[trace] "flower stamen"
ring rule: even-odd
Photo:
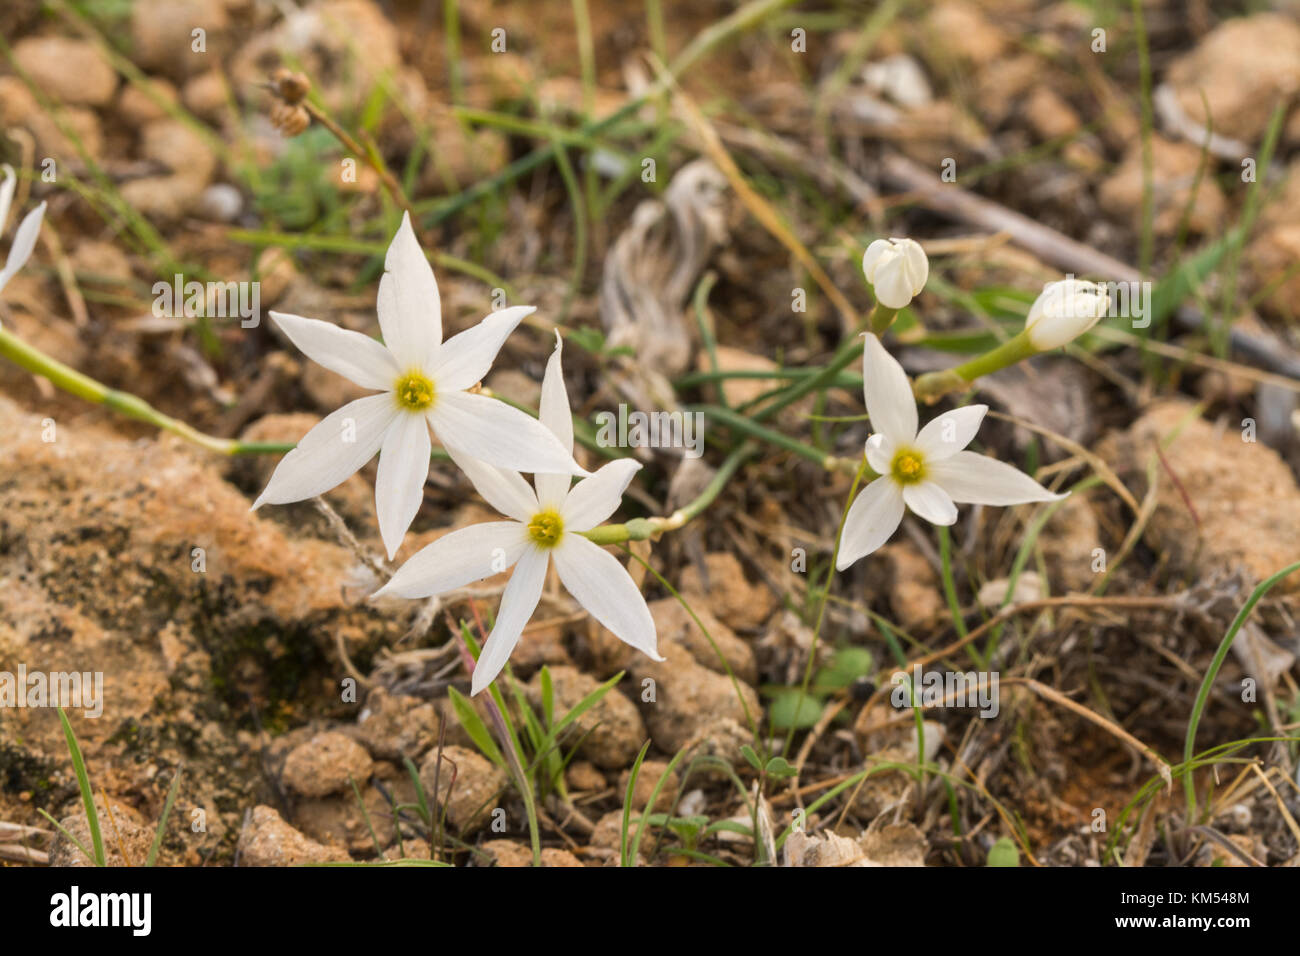
[[[433,382],[419,371],[411,371],[397,381],[394,391],[395,399],[400,408],[410,411],[423,411],[432,406],[435,398],[435,388]]]
[[[891,465],[891,474],[895,481],[901,484],[914,484],[924,480],[925,471],[923,458],[916,452],[908,450],[901,450],[895,455]]]
[[[555,510],[547,510],[534,515],[528,524],[527,529],[529,536],[534,543],[543,548],[553,548],[558,544],[564,529],[563,519]]]

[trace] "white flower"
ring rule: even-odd
[[[1048,284],[1032,306],[1027,316],[1025,328],[1031,343],[1037,350],[1044,351],[1063,346],[1089,330],[1109,311],[1110,304],[1107,292],[1103,287],[1091,282],[1071,278]]]
[[[624,491],[641,464],[629,458],[609,462],[571,488],[568,475],[540,474],[535,477],[536,491],[517,473],[461,458],[452,453],[483,498],[510,520],[473,525],[447,534],[413,555],[376,594],[420,599],[458,588],[516,566],[503,592],[494,627],[482,649],[471,679],[473,695],[487,687],[502,669],[539,601],[550,562],[553,558],[561,582],[582,607],[620,639],[658,661],[656,625],[635,583],[616,558],[580,534],[597,526],[617,509]],[[572,448],[573,436],[570,408],[562,377],[559,336],[544,376],[539,417],[567,448]]]
[[[988,407],[984,405],[965,406],[939,415],[918,432],[917,407],[906,375],[899,363],[887,353],[875,335],[867,334],[864,355],[864,398],[874,432],[866,442],[866,461],[880,475],[858,495],[845,518],[836,567],[840,571],[883,545],[902,521],[905,505],[922,518],[939,525],[952,525],[958,516],[954,502],[1003,505],[1062,499],[1010,465],[964,449],[975,435]]]
[[[867,282],[871,284],[878,302],[885,307],[896,310],[907,306],[913,298],[921,292],[928,278],[928,259],[922,247],[910,238],[875,239],[867,248],[863,257],[862,266]]]
[[[26,263],[34,249],[47,203],[42,202],[27,215],[18,226],[3,269],[0,273],[0,291],[7,283]],[[14,169],[7,164],[3,166],[4,182],[0,186],[0,236],[4,233],[16,184]]]
[[[446,449],[499,466],[540,473],[586,474],[552,432],[529,415],[502,402],[466,391],[484,378],[505,339],[533,307],[510,307],[490,314],[477,325],[442,342],[440,297],[431,267],[420,248],[406,214],[388,250],[378,293],[377,314],[385,343],[326,322],[273,312],[269,314],[295,345],[316,362],[364,387],[382,392],[350,402],[320,421],[281,461],[253,507],[305,500],[335,487],[380,452],[376,489],[376,508],[382,539],[392,559],[421,503],[431,455],[430,425]]]

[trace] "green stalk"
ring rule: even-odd
[[[1220,644],[1199,689],[1190,718],[1185,738],[1184,763],[1191,764],[1193,757],[1195,736],[1200,719],[1205,708],[1215,679],[1237,634],[1255,606],[1269,590],[1284,578],[1300,569],[1300,562],[1296,562],[1275,573],[1256,587],[1231,624]],[[1187,815],[1189,820],[1195,817],[1197,805],[1193,776],[1190,770],[1184,775],[1184,786],[1187,805]]]
[[[744,461],[757,450],[753,442],[745,442],[729,455],[702,493],[689,504],[666,517],[636,518],[624,524],[602,525],[581,534],[598,545],[605,545],[652,539],[667,531],[679,529],[706,509],[715,499]]]
[[[0,355],[11,360],[21,367],[48,380],[57,387],[88,402],[106,407],[127,416],[175,434],[199,446],[223,455],[256,453],[249,444],[232,439],[223,439],[203,433],[183,422],[164,414],[139,397],[109,387],[44,354],[4,329],[0,327]]]
[[[758,424],[752,419],[722,406],[711,405],[687,406],[687,412],[701,412],[709,418],[746,435],[763,441],[809,460],[828,471],[839,470],[848,470],[856,467],[852,462],[823,452],[775,430]]]
[[[800,689],[800,695],[795,708],[795,715],[800,713],[809,688],[814,667],[819,639],[830,597],[830,589],[835,575],[844,526],[862,480],[868,475],[873,474],[864,456],[852,482],[836,533],[835,544],[828,569],[820,604],[808,651],[808,656]],[[796,721],[791,720],[781,752],[782,757],[788,754],[794,736]],[[797,774],[793,779],[797,782]]]
[[[944,395],[967,387],[976,379],[1020,362],[1039,353],[1030,341],[1027,332],[1022,331],[1017,335],[987,352],[965,363],[943,371],[927,373],[918,377],[914,382],[913,389],[916,399],[932,403]]]

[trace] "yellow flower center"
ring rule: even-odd
[[[891,466],[891,473],[894,480],[901,484],[913,484],[922,481],[925,476],[924,459],[916,452],[908,450],[901,450],[895,454]]]
[[[553,548],[558,544],[564,530],[563,520],[555,510],[547,510],[534,515],[527,527],[530,538],[539,546],[545,548]]]
[[[410,371],[397,381],[394,391],[395,399],[400,408],[410,411],[423,411],[433,404],[435,397],[435,388],[433,382],[419,371]]]

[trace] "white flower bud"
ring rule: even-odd
[[[1095,283],[1071,278],[1048,284],[1029,310],[1025,327],[1032,345],[1040,352],[1063,346],[1089,330],[1108,312],[1110,305],[1107,290]]]
[[[927,281],[929,268],[926,254],[917,242],[908,238],[893,238],[873,241],[865,251],[862,265],[867,282],[871,284],[878,302],[884,307],[897,310],[907,306],[915,295],[920,293]]]

